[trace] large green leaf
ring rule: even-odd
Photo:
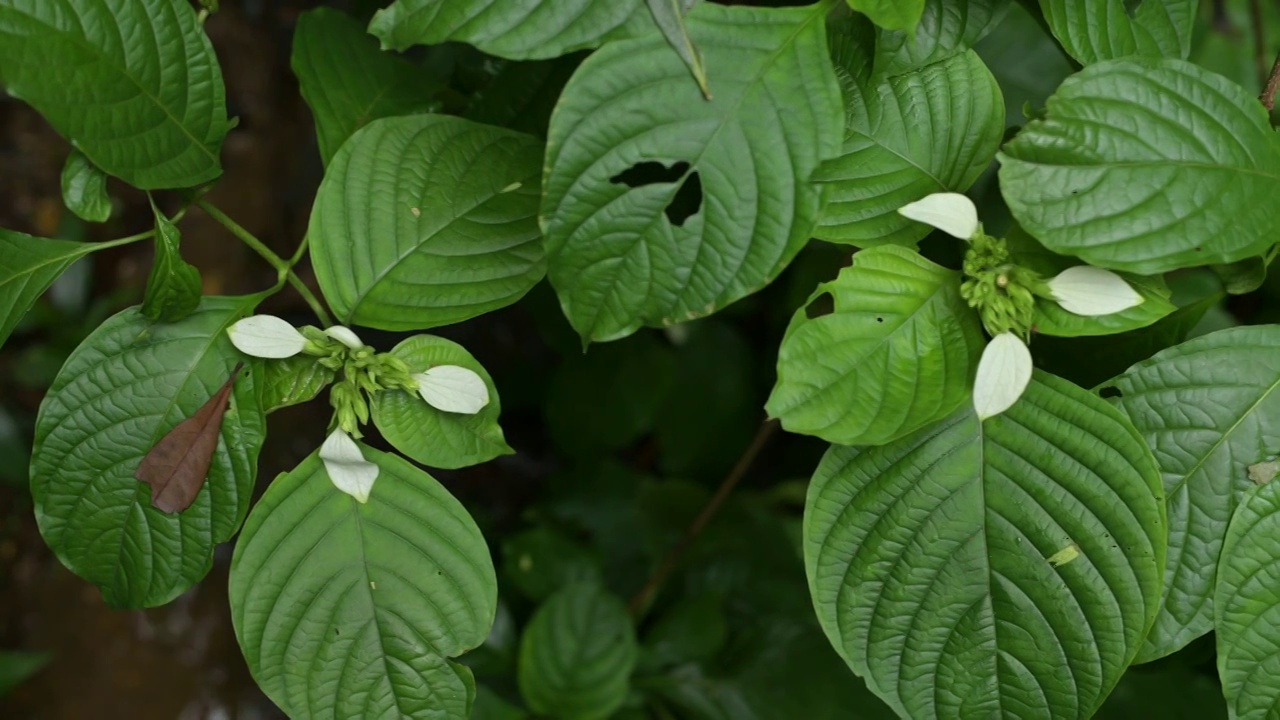
[[[1187,58],[1200,0],[1103,0],[1039,0],[1039,5],[1047,25],[1066,51],[1079,62],[1086,65],[1101,61],[1134,55]]]
[[[631,618],[624,603],[595,583],[579,583],[566,587],[545,601],[534,614],[524,632],[519,651],[518,678],[521,694],[532,711],[561,720],[602,720],[611,716],[625,701],[629,687],[629,677],[638,657],[638,648]]]
[[[587,340],[602,341],[626,336],[643,325],[670,324],[706,315],[764,286],[782,270],[806,242],[821,210],[822,192],[807,181],[820,162],[838,153],[842,126],[839,87],[828,58],[824,24],[826,3],[804,8],[747,8],[701,3],[688,14],[687,27],[715,83],[715,99],[704,101],[686,68],[659,33],[608,44],[583,62],[566,88],[553,115],[547,147],[542,225],[547,238],[550,277],[572,326]]]
[[[830,201],[814,234],[822,239],[867,247],[887,243],[913,245],[932,229],[897,214],[898,208],[934,192],[965,192],[993,161],[1004,131],[1005,111],[1000,89],[981,59],[971,50],[914,71],[890,77],[878,76],[862,85],[852,80],[844,82],[847,116],[845,140],[840,156],[825,163],[813,178],[826,185]],[[847,68],[845,78],[854,77]]]
[[[607,39],[649,30],[654,22],[644,0],[515,0],[402,0],[397,0],[373,17],[369,31],[380,39],[384,48],[404,50],[413,45],[442,43],[449,40],[467,42],[487,53],[511,59],[546,59],[597,46]]]
[[[981,424],[970,408],[889,445],[864,449],[835,446],[827,453],[810,486],[805,517],[805,553],[811,591],[824,631],[855,672],[903,716],[920,719],[969,717],[1088,718],[1097,709],[1135,655],[1158,607],[1166,532],[1158,474],[1150,452],[1124,416],[1099,398],[1055,376],[1038,372],[1018,404]]]
[[[389,352],[406,363],[412,373],[421,373],[436,365],[458,365],[476,372],[485,382],[490,400],[482,410],[475,414],[450,413],[431,407],[417,394],[399,390],[380,391],[372,399],[372,418],[382,434],[396,449],[413,459],[432,467],[452,469],[478,464],[514,452],[507,444],[498,421],[501,411],[497,389],[485,368],[461,346],[447,339],[426,335],[416,335],[403,341]]]
[[[219,151],[229,126],[226,116],[224,86],[217,59],[190,3],[172,0],[0,0],[0,81],[11,95],[27,101],[96,166],[142,189],[189,187],[212,180],[220,174]]]
[[[911,31],[881,29],[877,34],[874,68],[877,75],[896,75],[943,60],[971,48],[999,23],[1012,4],[1012,0],[925,0],[919,24]]]
[[[1000,186],[1017,222],[1052,251],[1080,257],[1093,265],[1151,275],[1186,266],[1231,262],[1262,254],[1275,240],[1270,200],[1280,191],[1280,144],[1260,103],[1235,84],[1185,61],[1136,57],[1096,64],[1067,79],[1048,101],[1046,118],[1030,122],[1001,152]]]
[[[355,19],[336,9],[322,7],[303,13],[298,19],[294,35],[291,64],[303,95],[314,116],[321,158],[327,164],[347,138],[372,120],[427,111],[437,106],[434,96],[440,84],[423,69],[397,55],[379,50],[378,44]]]
[[[0,228],[0,346],[4,343],[22,318],[35,302],[74,261],[95,250],[106,246],[71,241],[39,238]]]
[[[1275,581],[1280,563],[1274,546],[1280,534],[1280,484],[1272,481],[1247,493],[1231,520],[1225,537],[1214,598],[1218,666],[1231,717],[1241,720],[1269,720],[1276,717],[1280,703],[1280,590]]]
[[[516,302],[543,277],[545,266],[537,221],[541,144],[531,136],[443,115],[415,115],[375,120],[352,136],[330,163],[313,208],[309,230],[311,253],[320,286],[334,311],[347,323],[390,330],[415,330],[458,322]]]
[[[266,694],[294,720],[329,718],[428,719],[467,718],[476,689],[469,669],[448,660],[482,644],[495,618],[498,586],[485,540],[466,509],[433,478],[395,455],[361,447],[365,458],[379,467],[379,475],[366,504],[333,486],[318,455],[312,454],[294,470],[275,479],[246,522],[232,562],[229,592],[235,632],[255,679]]]
[[[1162,471],[1169,514],[1169,548],[1162,608],[1139,659],[1147,661],[1172,653],[1213,628],[1212,589],[1227,526],[1241,495],[1251,486],[1247,467],[1265,460],[1280,447],[1280,341],[1280,326],[1232,328],[1207,335],[1168,349],[1135,366],[1107,385],[1120,395],[1115,401],[1147,440]]]
[[[172,427],[193,414],[227,381],[241,356],[232,346],[224,329],[254,307],[260,296],[205,298],[198,310],[179,323],[153,324],[134,308],[115,315],[91,334],[66,362],[42,404],[37,421],[31,472],[31,485],[37,520],[46,542],[69,569],[100,587],[109,605],[140,607],[164,604],[200,580],[211,568],[214,546],[233,536],[247,512],[265,427],[254,374],[246,371],[237,379],[206,483],[189,509],[171,515],[152,507],[150,488],[133,477],[144,456]]]
[[[889,245],[856,253],[852,266],[842,270],[836,280],[817,287],[813,301],[830,294],[835,311],[818,317],[807,316],[812,305],[797,310],[778,352],[778,380],[765,408],[790,431],[816,435],[830,442],[846,445],[881,444],[907,434],[948,415],[970,397],[970,382],[985,341],[978,316],[959,295],[960,274],[930,262],[914,251]]]

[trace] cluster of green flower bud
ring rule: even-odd
[[[1008,332],[1028,339],[1036,316],[1035,297],[1047,293],[1045,283],[1038,273],[1016,264],[1011,257],[1004,240],[989,236],[980,231],[970,237],[970,245],[964,258],[963,271],[966,277],[961,286],[961,295],[971,307],[977,309],[984,325],[992,336]]]

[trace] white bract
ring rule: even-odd
[[[379,472],[378,466],[365,460],[359,446],[346,431],[339,428],[333,431],[321,446],[319,454],[331,481],[339,490],[352,496],[361,503],[366,503]]]
[[[278,359],[291,357],[301,352],[307,343],[306,338],[295,328],[285,320],[271,315],[254,315],[240,320],[231,326],[227,331],[234,346],[242,352],[255,357]]]
[[[1005,332],[994,337],[985,348],[978,365],[973,397],[974,407],[980,420],[984,420],[1002,413],[1014,404],[1024,392],[1032,376],[1033,370],[1032,358],[1024,341],[1013,333]]]
[[[1111,271],[1086,265],[1081,265],[1066,269],[1047,282],[1057,303],[1068,312],[1083,316],[1101,316],[1123,311],[1142,303],[1144,298],[1118,275]]]
[[[323,331],[326,335],[351,349],[357,350],[365,346],[360,338],[350,329],[344,326],[332,326]]]
[[[476,372],[464,367],[453,365],[442,365],[431,368],[425,372],[412,375],[418,383],[418,392],[427,403],[436,408],[446,412],[469,414],[476,414],[489,403],[489,394],[485,382]]]
[[[899,208],[898,213],[909,219],[930,225],[959,239],[969,240],[978,232],[979,222],[976,207],[967,196],[957,193],[935,193]]]

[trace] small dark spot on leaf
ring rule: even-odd
[[[1198,247],[1194,248],[1195,253],[1196,252],[1202,252],[1202,247]]]
[[[877,323],[883,323],[884,320],[883,317],[877,317],[876,320]]]
[[[335,634],[336,636],[341,634],[339,628],[335,627],[334,630],[335,630]]]
[[[834,299],[830,292],[826,292],[811,300],[805,307],[805,314],[808,319],[814,319],[828,315],[834,312]]]

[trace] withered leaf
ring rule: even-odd
[[[134,477],[152,487],[152,506],[166,513],[178,513],[190,507],[206,480],[219,437],[222,422],[233,386],[243,363],[238,363],[226,384],[190,417],[177,425],[156,444],[142,460]]]

